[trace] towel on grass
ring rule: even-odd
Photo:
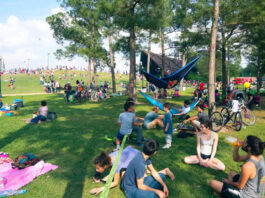
[[[12,169],[11,163],[7,163],[2,165],[0,165],[0,177],[3,177],[7,179],[7,182],[3,189],[1,189],[1,191],[6,190],[17,190],[31,182],[37,177],[50,171],[58,168],[58,166],[47,163],[43,161],[39,161],[36,165],[32,166],[26,168],[21,170],[17,169]]]

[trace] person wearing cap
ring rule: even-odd
[[[209,118],[206,112],[204,111],[205,107],[204,108],[203,104],[198,104],[197,107],[197,111],[198,111],[197,115],[189,118],[185,120],[184,119],[184,124],[187,124],[189,121],[195,129],[196,133],[199,131],[200,125],[202,122],[210,120],[209,119]]]

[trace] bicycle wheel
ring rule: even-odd
[[[224,120],[222,115],[221,113],[216,111],[217,112],[213,112],[210,116],[209,118],[211,123],[211,130],[215,132],[219,132],[222,129]]]
[[[230,113],[228,108],[227,107],[223,107],[221,111],[221,113],[223,117],[223,126],[227,124],[230,119]]]
[[[243,125],[242,121],[242,117],[240,112],[236,112],[238,113],[235,113],[234,122],[235,129],[236,131],[240,131],[242,127],[242,123]]]
[[[254,125],[256,122],[256,117],[253,111],[252,111],[245,107],[242,107],[240,111],[242,116],[242,121],[245,125],[250,126]]]

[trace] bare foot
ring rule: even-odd
[[[170,170],[171,169],[167,168],[165,169],[166,175],[168,175],[172,181],[175,180],[175,176],[174,175]]]

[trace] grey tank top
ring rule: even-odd
[[[210,131],[210,138],[209,140],[205,140],[203,137],[203,133],[200,134],[200,149],[201,154],[207,155],[211,155],[212,153],[213,144],[214,142],[213,133],[214,132]]]
[[[255,164],[256,168],[256,174],[254,178],[253,179],[249,179],[242,190],[240,190],[241,197],[244,198],[263,198],[264,196],[264,188],[265,184],[263,184],[262,180],[264,180],[265,173],[264,160],[263,156],[262,155],[259,162],[252,159],[248,159],[245,163],[249,161],[250,161]]]

